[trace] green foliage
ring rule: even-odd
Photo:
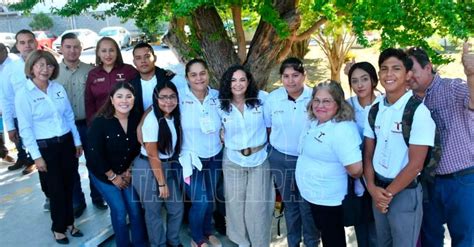
[[[52,18],[47,15],[48,14],[43,13],[39,13],[34,15],[32,20],[29,24],[29,25],[32,29],[33,30],[48,30],[52,28],[54,24]]]

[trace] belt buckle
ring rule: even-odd
[[[244,149],[243,149],[240,151],[242,155],[246,157],[250,156],[252,152],[251,153],[251,148],[249,147]]]

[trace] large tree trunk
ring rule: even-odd
[[[278,60],[280,51],[285,47],[286,41],[281,39],[272,25],[262,20],[261,20],[250,45],[246,63],[244,64],[252,73],[256,82],[257,82],[259,88],[265,89],[268,79],[270,73],[272,68]],[[288,23],[290,32],[293,36],[301,22],[300,17],[296,10],[296,0],[281,0],[275,2],[274,8],[279,12],[281,18]]]
[[[246,57],[246,43],[244,29],[243,29],[241,13],[242,12],[241,7],[241,6],[236,5],[231,7],[234,26],[238,50],[238,56],[242,65],[245,61]]]
[[[192,14],[192,21],[195,29],[195,33],[203,53],[203,57],[208,63],[211,75],[214,80],[213,84],[217,82],[228,67],[235,64],[239,64],[240,60],[234,50],[232,42],[224,28],[223,23],[215,7],[210,7],[198,7]]]
[[[308,39],[304,39],[300,41],[297,41],[293,42],[289,56],[294,57],[296,57],[302,60],[309,51],[309,37]]]
[[[175,17],[170,20],[169,25],[168,31],[164,37],[163,36],[163,41],[168,45],[171,50],[175,55],[180,63],[186,63],[192,55],[190,55],[194,53],[186,42],[187,38],[184,30],[185,22],[184,18],[177,18]]]

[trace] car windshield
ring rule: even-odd
[[[117,34],[117,30],[113,29],[108,29],[110,30],[104,30],[100,31],[99,35],[102,36],[110,36],[115,35]]]

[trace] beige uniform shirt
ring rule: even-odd
[[[75,120],[82,120],[86,119],[85,106],[85,98],[84,100],[86,80],[89,72],[93,67],[92,65],[80,62],[78,66],[75,70],[69,69],[64,61],[59,64],[60,72],[58,78],[55,80],[59,83],[63,85],[66,91],[70,102],[72,106],[75,117]]]

